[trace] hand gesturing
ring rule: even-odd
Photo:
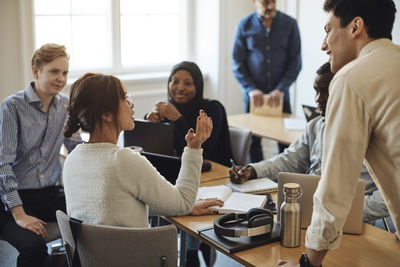
[[[185,137],[185,139],[189,148],[200,149],[203,142],[207,140],[210,137],[213,127],[212,121],[203,110],[199,110],[199,116],[197,117],[196,128],[196,132],[192,129],[193,128],[189,129]]]

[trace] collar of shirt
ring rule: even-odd
[[[381,38],[372,41],[365,45],[361,50],[359,54],[359,58],[364,56],[368,54],[372,51],[382,46],[392,45],[392,41],[386,38]]]
[[[41,110],[43,107],[43,105],[41,100],[34,88],[35,87],[35,83],[33,82],[31,82],[27,87],[25,91],[25,96],[27,103],[31,104],[32,103],[38,103]],[[54,109],[52,107],[56,106],[60,103],[61,99],[59,95],[55,95],[57,96],[54,96],[50,106],[50,110]]]
[[[278,21],[281,14],[281,12],[277,10],[273,19],[273,21],[270,28],[267,29],[263,23],[262,18],[263,18],[257,11],[256,14],[261,26],[262,26],[266,29],[270,31],[276,21]]]

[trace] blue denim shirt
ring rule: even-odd
[[[242,19],[238,25],[233,50],[233,71],[236,78],[241,85],[243,95],[245,100],[249,101],[248,93],[255,89],[261,89],[264,93],[268,93],[277,88],[284,92],[284,101],[289,102],[289,87],[296,79],[302,67],[301,54],[301,44],[299,31],[297,23],[294,19],[281,12],[277,11],[270,29],[268,32],[259,15],[255,12]]]
[[[66,106],[68,101],[66,96],[61,94],[54,97],[47,113],[42,111],[43,105],[39,97],[33,88],[34,82],[28,85],[27,89],[9,97],[2,102],[0,109],[0,195],[7,208],[11,208],[23,204],[17,191],[18,189],[35,189],[42,188],[54,185],[61,178],[61,166],[59,156],[61,145],[64,143],[70,152],[77,144],[82,142],[80,136],[75,136],[65,140],[62,133],[67,115]]]

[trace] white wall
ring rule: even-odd
[[[240,86],[233,76],[232,69],[231,59],[234,36],[237,24],[241,18],[245,16],[254,10],[250,0],[221,0],[217,1],[213,0],[196,0],[195,4],[196,14],[196,26],[194,42],[195,56],[194,60],[198,63],[203,72],[207,75],[207,80],[205,86],[205,97],[218,99],[226,107],[228,114],[241,113],[243,109],[241,97]]]
[[[189,33],[189,59],[197,62],[202,70],[206,75],[205,96],[218,99],[224,104],[229,114],[242,113],[242,104],[240,87],[233,75],[231,64],[232,45],[236,27],[240,19],[254,10],[251,0],[186,0],[194,3],[193,8],[189,13],[190,19],[196,29]],[[0,47],[0,102],[6,97],[24,88],[30,79],[30,54],[25,47],[33,47],[31,25],[26,25],[23,21],[29,21],[29,11],[25,10],[30,0],[0,0],[0,34],[1,38]],[[316,69],[327,60],[327,56],[319,49],[324,36],[323,26],[327,15],[322,9],[323,0],[309,0],[305,1],[293,0],[280,0],[277,6],[298,19],[302,41],[303,68],[296,83],[296,92],[291,95],[295,104],[294,111],[301,116],[301,104],[314,104],[314,93],[312,87]],[[130,91],[161,90],[166,90],[166,80],[158,79],[154,81],[131,81],[127,84]],[[393,34],[394,43],[400,44],[400,0],[394,0],[398,9]]]
[[[194,60],[198,63],[203,71],[209,75],[205,93],[207,97],[217,98],[224,104],[229,114],[241,113],[243,109],[240,87],[233,75],[231,61],[233,40],[237,24],[241,18],[255,10],[250,0],[196,0],[196,40],[194,44],[196,51]],[[325,33],[323,29],[327,15],[322,8],[324,0],[309,0],[305,1],[293,0],[280,0],[277,7],[298,20],[302,42],[302,49],[303,67],[296,82],[291,89],[293,112],[299,116],[303,116],[301,104],[315,105],[313,83],[317,68],[328,60],[327,55],[320,49]],[[394,0],[398,10],[393,31],[393,41],[400,45],[400,0]]]
[[[315,77],[315,73],[319,66],[328,60],[327,56],[321,49],[322,41],[325,35],[323,28],[327,14],[322,10],[323,0],[308,0],[306,4],[305,1],[300,1],[298,8],[299,13],[298,21],[302,42],[302,61],[303,65],[302,70],[297,79],[297,87],[294,112],[299,115],[302,114],[301,105],[304,104],[315,106],[313,83]]]
[[[394,1],[396,5],[397,13],[396,12],[396,17],[392,33],[393,37],[393,42],[400,45],[400,0],[394,0]]]
[[[23,79],[20,78],[23,72],[22,61],[21,44],[19,16],[19,10],[18,1],[12,0],[0,0],[0,37],[1,35],[0,47],[0,102],[7,96],[24,89],[25,85]]]
[[[315,106],[314,96],[313,81],[315,77],[316,70],[324,63],[328,60],[328,56],[320,49],[325,33],[323,27],[326,21],[327,15],[322,8],[324,0],[309,0],[305,1],[299,1],[299,13],[298,21],[302,42],[302,50],[303,68],[297,80],[296,104],[295,111],[297,115],[302,115],[301,103]],[[393,42],[400,45],[400,0],[394,0],[397,10],[395,23],[393,31]]]

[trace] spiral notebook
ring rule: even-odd
[[[278,184],[272,180],[268,178],[259,178],[255,179],[252,179],[245,182],[241,184],[237,184],[229,183],[226,185],[233,189],[233,191],[250,194],[264,194],[272,192],[276,192],[278,188]]]

